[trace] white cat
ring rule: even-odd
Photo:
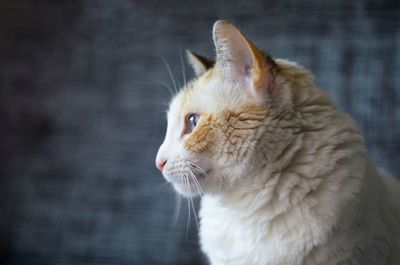
[[[235,27],[225,21],[216,21],[213,30],[213,37],[217,55],[215,63],[193,53],[188,53],[190,61],[198,77],[186,85],[172,100],[168,114],[168,126],[165,140],[158,152],[156,162],[158,168],[177,191],[185,196],[195,196],[203,192],[200,214],[201,221],[200,230],[201,246],[213,265],[230,264],[257,264],[286,265],[305,264],[400,265],[400,186],[397,180],[376,170],[368,155],[362,135],[351,118],[337,110],[327,94],[315,85],[312,74],[297,64],[265,55]]]

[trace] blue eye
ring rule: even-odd
[[[200,118],[200,115],[196,114],[192,114],[188,116],[187,121],[187,132],[190,133],[194,130],[198,123]]]

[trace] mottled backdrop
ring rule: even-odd
[[[168,91],[161,83],[172,84],[162,58],[169,62],[176,78],[182,82],[180,52],[188,48],[209,56],[214,55],[211,37],[212,23],[219,18],[229,19],[249,35],[257,44],[274,56],[286,58],[299,62],[314,72],[318,83],[327,90],[342,110],[352,114],[364,132],[373,158],[380,165],[400,177],[400,1],[317,1],[223,1],[89,0],[85,1],[5,0],[0,3],[0,264],[75,264],[172,264],[207,264],[199,251],[193,214],[187,230],[188,209],[184,200],[178,221],[174,223],[175,196],[154,167],[155,153],[163,138],[166,122],[164,113],[169,97]],[[192,76],[191,69],[186,69],[188,75]]]

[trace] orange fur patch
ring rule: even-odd
[[[215,142],[215,138],[213,134],[217,131],[218,126],[214,119],[212,119],[211,115],[203,115],[201,122],[197,126],[196,128],[186,140],[184,144],[186,148],[194,152],[201,152],[207,149],[210,149],[210,146]]]
[[[185,148],[194,152],[198,152],[209,151],[213,153],[219,153],[236,157],[237,160],[246,153],[246,146],[245,142],[255,137],[256,133],[261,127],[265,126],[265,120],[268,115],[268,109],[264,106],[250,104],[235,108],[234,110],[227,110],[214,116],[210,115],[203,116],[197,127],[185,141]]]

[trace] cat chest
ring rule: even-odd
[[[213,264],[286,264],[290,261],[286,260],[291,253],[289,244],[271,233],[269,224],[260,224],[253,220],[244,220],[237,217],[217,206],[209,203],[203,203],[200,215],[201,215],[200,237],[202,250],[207,254]]]

